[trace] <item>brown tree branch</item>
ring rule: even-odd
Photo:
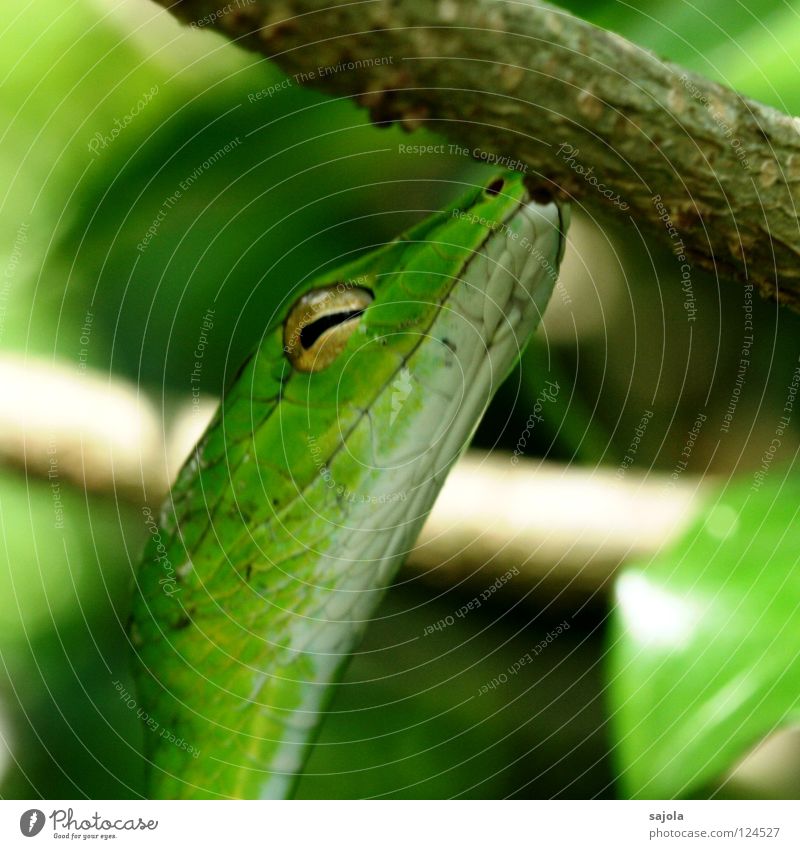
[[[593,26],[547,4],[522,0],[259,0],[178,0],[159,0],[183,20],[217,28],[243,46],[262,52],[299,83],[353,98],[368,108],[375,123],[399,121],[410,130],[423,123],[458,145],[526,171],[533,181],[594,210],[607,210],[664,237],[679,258],[674,278],[678,287],[690,279],[692,262],[714,270],[719,276],[753,282],[763,295],[800,309],[800,227],[800,121],[668,63],[616,35]]]

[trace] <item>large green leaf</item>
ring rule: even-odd
[[[610,656],[610,690],[622,786],[630,796],[649,798],[687,796],[718,777],[758,741],[778,726],[800,717],[800,553],[797,543],[797,515],[800,503],[800,481],[773,467],[762,481],[749,477],[720,491],[680,542],[644,567],[626,570],[618,580]]]

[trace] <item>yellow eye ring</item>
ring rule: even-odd
[[[339,355],[359,323],[361,316],[374,297],[370,290],[341,282],[313,290],[300,297],[290,310],[284,325],[284,351],[295,369],[302,372],[316,372],[328,367]]]

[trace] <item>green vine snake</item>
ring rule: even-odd
[[[177,479],[138,570],[130,629],[148,765],[147,794],[155,798],[282,798],[291,794],[327,704],[329,691],[418,533],[451,466],[466,447],[492,395],[513,366],[537,324],[553,289],[564,248],[567,209],[532,200],[519,173],[499,172],[451,205],[366,256],[295,288],[227,393],[214,419]]]

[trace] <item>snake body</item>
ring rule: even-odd
[[[467,445],[491,397],[517,359],[547,304],[564,247],[565,216],[554,203],[533,203],[519,175],[502,172],[392,242],[351,263],[295,288],[225,397],[212,424],[183,469],[160,516],[162,552],[149,545],[138,572],[130,629],[140,701],[151,725],[144,730],[149,795],[156,798],[277,798],[288,796],[306,758],[334,682],[419,531],[452,464]]]

